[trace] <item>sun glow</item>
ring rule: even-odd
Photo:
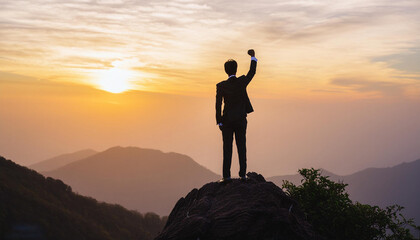
[[[98,83],[100,89],[113,93],[121,93],[128,90],[133,89],[133,87],[130,79],[132,78],[132,73],[130,70],[122,69],[115,67],[101,72]]]

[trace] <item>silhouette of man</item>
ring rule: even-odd
[[[236,144],[239,158],[240,169],[239,176],[241,180],[246,180],[246,174],[247,161],[246,154],[246,142],[247,114],[253,112],[253,108],[249,99],[246,89],[256,72],[257,61],[254,50],[250,49],[248,53],[251,57],[250,69],[248,73],[239,77],[236,77],[237,67],[237,62],[231,59],[225,62],[224,66],[226,74],[229,76],[228,79],[217,84],[216,105],[216,118],[217,124],[222,132],[223,140],[223,177],[222,182],[231,179],[230,169],[231,165],[232,153],[233,135],[235,135]],[[221,109],[222,104],[222,99],[224,103],[223,114]]]

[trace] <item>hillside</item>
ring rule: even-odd
[[[193,161],[191,158],[185,155],[174,153],[164,153],[158,150],[144,149],[133,147],[114,147],[86,158],[69,164],[56,170],[44,173],[45,175],[60,179],[69,184],[76,191],[84,195],[91,196],[99,200],[111,203],[117,203],[129,209],[133,209],[143,212],[155,212],[161,215],[168,215],[178,199],[185,195],[193,188],[199,187],[208,182],[217,180],[221,177],[212,172]]]
[[[81,196],[72,192],[71,187],[58,180],[47,178],[28,168],[20,166],[9,160],[0,157],[0,239],[20,239],[23,235],[32,239],[82,239],[141,239],[148,240],[153,238],[163,226],[163,221],[155,214],[142,215],[136,212],[127,210],[120,206],[97,202],[95,199]]]
[[[420,159],[413,162],[399,164],[393,167],[385,168],[371,168],[360,171],[350,175],[341,176],[328,172],[324,170],[322,175],[331,176],[331,180],[337,181],[339,180],[348,184],[347,189],[351,199],[362,203],[384,207],[389,205],[398,204],[405,207],[404,215],[410,218],[415,218],[417,224],[420,224],[420,196],[420,192],[414,189],[420,189]],[[279,176],[268,178],[268,180],[274,182],[277,186],[282,186],[282,180],[288,180],[296,184],[300,184],[300,177],[297,173],[296,175]]]
[[[84,149],[86,150],[81,150],[73,153],[63,154],[43,161],[30,165],[29,167],[39,172],[47,171],[51,171],[58,168],[66,165],[72,162],[74,162],[93,155],[97,153],[97,151],[90,149]]]

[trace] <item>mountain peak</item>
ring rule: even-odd
[[[275,239],[318,239],[311,226],[304,219],[304,215],[297,203],[285,194],[281,189],[271,182],[266,182],[263,176],[256,173],[248,173],[247,181],[235,179],[227,183],[211,182],[198,189],[193,189],[185,198],[181,198],[174,207],[162,232],[155,240],[170,239]]]
[[[84,159],[69,164],[60,168],[44,173],[48,176],[60,179],[71,185],[74,190],[82,194],[93,197],[99,200],[112,203],[118,203],[129,209],[133,209],[143,212],[155,212],[162,215],[167,215],[177,200],[193,188],[201,186],[205,183],[219,178],[219,176],[200,165],[191,158],[185,155],[176,153],[165,153],[159,150],[134,147],[118,147],[113,147]]]
[[[151,154],[165,154],[162,151],[154,149],[143,148],[132,146],[125,146],[127,147],[121,146],[116,146],[108,148],[104,151],[99,153],[99,154],[104,155],[109,155],[128,156],[133,156],[133,157],[137,155],[146,153]]]

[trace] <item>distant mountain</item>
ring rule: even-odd
[[[176,153],[164,153],[158,150],[144,149],[133,147],[114,147],[86,158],[69,164],[53,171],[45,172],[45,175],[60,179],[66,182],[76,191],[82,194],[94,197],[99,200],[111,203],[118,203],[129,209],[133,209],[143,212],[151,211],[163,215],[168,215],[177,201],[192,189],[199,187],[208,182],[217,180],[221,177],[200,165],[188,156]]]
[[[336,181],[340,180],[350,185],[346,188],[352,200],[367,204],[383,207],[395,204],[398,204],[405,207],[404,216],[411,218],[415,218],[417,224],[420,224],[420,159],[413,162],[400,164],[396,166],[387,168],[371,168],[360,171],[350,175],[342,176],[336,175],[324,170],[322,174],[325,176],[331,176],[330,179]],[[268,178],[268,180],[273,182],[279,186],[282,186],[282,180],[288,180],[296,184],[300,184],[301,176],[297,174],[295,175],[279,176]]]
[[[97,151],[90,149],[84,149],[86,150],[77,151],[77,152],[60,155],[40,162],[30,165],[29,167],[39,172],[50,171],[54,170],[58,168],[66,165],[70,163],[93,155],[97,153]]]
[[[136,239],[151,240],[163,227],[164,222],[155,214],[142,215],[136,212],[127,210],[120,206],[97,202],[95,199],[81,196],[72,192],[71,187],[58,180],[47,178],[36,172],[25,167],[20,166],[9,160],[0,157],[0,239],[60,239],[64,240],[83,239]]]

